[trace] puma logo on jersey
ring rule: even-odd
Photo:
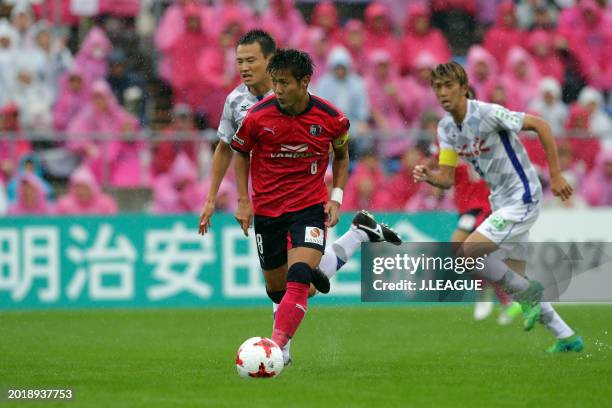
[[[275,130],[273,128],[265,127],[262,129],[265,131],[271,132],[274,136],[275,134]]]
[[[299,153],[300,152],[304,152],[308,150],[308,146],[307,144],[293,145],[289,145],[281,144],[281,151],[288,152],[286,151]]]

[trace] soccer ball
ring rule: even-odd
[[[270,339],[262,337],[252,337],[244,342],[239,348],[236,355],[236,366],[239,376],[246,378],[272,378],[277,376],[282,372],[284,365],[282,351],[278,345]]]

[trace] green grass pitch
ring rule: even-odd
[[[311,308],[292,345],[294,365],[274,380],[244,380],[237,376],[234,364],[235,351],[244,339],[255,335],[270,336],[272,320],[270,308],[185,310],[4,312],[0,316],[0,406],[139,407],[433,407],[603,407],[612,405],[612,305],[560,306],[557,310],[585,337],[586,349],[582,354],[549,355],[544,351],[554,340],[541,326],[529,333],[523,333],[518,322],[508,327],[499,327],[494,320],[473,322],[470,306],[402,307],[325,307],[314,304]],[[62,405],[54,402],[6,403],[7,388],[50,388],[74,388],[74,399]]]

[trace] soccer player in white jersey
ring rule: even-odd
[[[250,108],[265,97],[272,94],[272,81],[266,69],[269,61],[276,50],[275,40],[263,30],[251,30],[238,41],[236,59],[238,69],[243,83],[233,90],[226,99],[217,135],[219,140],[213,156],[210,186],[206,200],[200,216],[199,233],[203,236],[211,226],[210,221],[215,209],[215,203],[219,188],[233,157],[233,152],[230,147],[231,139],[237,131]],[[351,228],[337,240],[327,247],[318,268],[314,270],[312,296],[316,289],[323,293],[329,292],[329,281],[357,250],[363,242],[376,242],[387,241],[397,245],[401,243],[399,236],[384,224],[378,223],[367,211],[360,211],[355,216]],[[275,314],[285,292],[286,276],[266,276],[266,290],[273,303],[273,310]],[[289,342],[283,350],[286,365],[290,363]],[[335,191],[335,201],[342,200],[342,191]]]
[[[550,127],[543,119],[528,114],[510,111],[499,105],[468,99],[468,78],[462,66],[454,62],[437,65],[432,72],[431,83],[440,104],[447,113],[438,123],[438,138],[440,146],[439,164],[436,168],[420,165],[415,167],[414,174],[415,181],[425,182],[441,188],[450,188],[454,183],[455,168],[460,157],[470,163],[489,186],[492,213],[467,239],[460,249],[460,256],[479,257],[487,255],[484,269],[478,272],[479,277],[498,283],[521,304],[524,314],[524,329],[530,331],[538,320],[557,337],[557,342],[547,351],[554,352],[582,351],[584,347],[582,338],[575,333],[556,312],[549,302],[542,302],[542,285],[525,277],[526,264],[524,249],[518,244],[527,242],[529,230],[536,220],[541,206],[542,190],[536,171],[518,137],[520,130],[535,131],[546,153],[550,175],[552,192],[564,201],[571,197],[574,191],[561,174],[556,147]]]

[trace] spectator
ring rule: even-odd
[[[414,70],[414,62],[419,54],[425,50],[433,55],[436,64],[449,61],[451,58],[451,52],[447,41],[440,30],[436,28],[432,28],[430,24],[431,16],[426,6],[422,4],[417,3],[409,5],[407,13],[404,35],[400,46],[402,63],[401,68],[403,74],[410,72]]]
[[[467,71],[470,85],[473,89],[477,99],[487,99],[495,83],[498,79],[499,71],[497,63],[494,57],[486,49],[479,45],[474,45],[469,50],[467,58]]]
[[[11,90],[12,99],[19,110],[19,120],[21,128],[28,131],[41,131],[49,129],[52,124],[52,111],[53,97],[52,90],[41,79],[37,74],[35,58],[33,54],[27,54],[20,57],[15,61],[16,79]]]
[[[86,104],[90,97],[90,88],[86,82],[83,70],[75,65],[59,79],[59,94],[53,112],[53,120],[54,128],[58,131],[66,131],[70,122],[71,122],[81,108]]]
[[[135,179],[131,179],[126,183],[120,183],[121,179],[127,176],[140,180],[139,161],[128,163],[132,169],[130,172],[113,161],[122,160],[121,154],[136,149],[145,148],[141,145],[117,140],[115,139],[138,130],[138,120],[122,108],[118,103],[108,85],[104,80],[98,80],[92,85],[91,98],[78,112],[67,128],[67,133],[73,138],[68,145],[71,150],[84,154],[86,163],[92,170],[98,181],[102,181],[104,162],[112,169],[111,178],[118,184],[131,184]],[[99,140],[102,135],[105,140],[110,139],[107,144]]]
[[[196,71],[195,78],[198,87],[192,92],[187,93],[185,99],[179,99],[176,101],[189,104],[192,108],[205,116],[207,126],[217,129],[226,97],[241,81],[236,66],[236,44],[243,32],[240,20],[234,20],[229,23],[218,38],[218,45],[210,45],[202,50],[196,61]]]
[[[414,180],[412,174],[414,167],[423,161],[423,156],[421,152],[418,148],[410,148],[405,150],[401,160],[399,171],[386,183],[386,191],[392,192],[393,198],[389,203],[388,210],[398,211],[402,211],[408,202],[420,187]]]
[[[366,208],[376,211],[388,209],[391,197],[384,188],[385,182],[385,175],[382,169],[379,156],[376,151],[370,150],[363,155],[349,179],[345,189],[345,199],[343,209],[349,211],[354,211]]]
[[[349,53],[344,47],[337,46],[330,53],[327,63],[327,71],[319,81],[314,86],[313,93],[331,102],[341,110],[347,117],[350,121],[353,128],[359,133],[367,131],[367,122],[370,117],[367,94],[363,80],[360,76],[353,72],[353,62]]]
[[[431,71],[437,63],[435,57],[426,50],[416,55],[415,61],[412,65],[411,75],[403,81],[402,92],[409,96],[409,105],[406,117],[412,127],[418,127],[421,119],[426,112],[435,112],[441,115],[443,112],[438,102],[435,94],[431,86],[430,77],[431,79]]]
[[[125,53],[120,49],[115,49],[110,53],[108,58],[109,68],[109,73],[106,79],[119,103],[127,110],[139,117],[141,125],[145,123],[146,93],[146,82],[140,74],[127,69],[127,59]]]
[[[494,81],[489,91],[484,100],[488,102],[493,103],[504,106],[516,106],[516,102],[510,102],[510,98],[509,91],[506,84],[499,79]]]
[[[612,56],[612,49],[609,45],[612,41],[612,32],[605,23],[603,12],[597,3],[592,0],[582,0],[579,5],[580,17],[573,26],[560,29],[560,33],[569,41],[569,48],[578,58],[582,72],[590,85],[600,90],[607,90],[612,89]]]
[[[110,15],[118,17],[122,17],[135,18],[138,14],[140,10],[140,0],[100,0],[99,5],[99,14],[104,15]]]
[[[107,58],[112,49],[112,45],[105,33],[100,27],[92,27],[89,31],[82,44],[80,49],[75,58],[75,64],[81,68],[86,78],[86,83],[92,83],[97,80],[106,77],[108,70]]]
[[[554,77],[562,86],[565,80],[565,68],[562,59],[557,53],[554,43],[554,34],[543,30],[537,30],[528,34],[527,41],[528,48],[539,71],[540,75],[545,76]]]
[[[13,216],[30,215],[48,215],[53,214],[54,210],[53,206],[45,196],[45,190],[41,179],[33,173],[25,173],[18,178],[17,183],[17,197],[15,202],[11,204],[8,210],[8,214]]]
[[[13,29],[6,19],[0,19],[0,107],[3,107],[12,101],[10,90],[14,87],[16,77],[15,68],[15,61],[18,54],[17,49],[17,40],[18,36],[16,30]]]
[[[397,69],[393,62],[390,54],[383,50],[379,50],[372,53],[370,58],[373,69],[366,77],[366,87],[369,98],[373,121],[377,129],[389,131],[406,129],[407,125],[406,121],[409,104],[409,96],[402,92],[402,87],[403,83],[397,72]]]
[[[555,78],[549,77],[544,77],[539,85],[539,95],[529,103],[528,111],[541,117],[547,121],[550,125],[554,135],[557,136],[562,134],[564,129],[564,125],[567,119],[568,113],[568,109],[561,99],[561,87],[559,83]]]
[[[309,29],[307,33],[308,42],[306,44],[305,49],[312,58],[314,66],[314,71],[311,79],[311,83],[316,83],[325,72],[324,66],[325,68],[331,47],[330,42],[323,29],[316,27]]]
[[[391,20],[388,9],[383,5],[375,1],[366,8],[365,15],[365,25],[366,29],[365,44],[365,48],[368,53],[378,50],[384,50],[391,56],[394,63],[399,67],[400,62],[399,51],[399,43],[394,34]]]
[[[70,178],[70,182],[69,191],[64,195],[58,199],[57,208],[57,214],[68,215],[88,214],[107,215],[117,214],[117,205],[113,198],[102,191],[91,171],[85,166],[80,166],[73,174]]]
[[[34,21],[34,17],[28,0],[18,0],[11,11],[11,22],[17,34],[15,45],[15,47],[21,51],[29,50],[34,45],[34,31],[33,27]]]
[[[181,153],[177,157],[172,165],[169,172],[158,177],[154,185],[152,212],[159,214],[197,213],[201,208],[201,204],[205,197],[206,191],[203,185],[197,181],[197,171],[194,165],[187,156]]]
[[[219,0],[213,8],[211,24],[212,32],[213,36],[218,36],[227,29],[228,26],[238,21],[246,33],[255,23],[253,12],[250,7],[245,4],[240,0]]]
[[[344,34],[344,44],[351,55],[353,63],[353,70],[358,74],[364,76],[368,62],[368,56],[365,47],[365,28],[362,21],[355,19],[351,19],[346,23]]]
[[[33,52],[35,57],[37,72],[41,77],[42,82],[49,91],[54,101],[57,97],[59,79],[64,72],[73,64],[73,58],[71,52],[65,47],[65,38],[54,38],[51,26],[44,22],[40,22],[35,25],[36,41]]]
[[[185,13],[189,5],[191,14],[194,7],[197,11],[195,13],[200,15],[201,25],[205,30],[205,34],[213,37],[211,26],[213,17],[211,8],[199,2],[193,2],[193,0],[177,0],[166,9],[159,23],[158,29],[155,33],[154,40],[155,44],[161,55],[158,68],[160,76],[170,83],[173,77],[172,68],[172,54],[175,50],[177,42],[182,35],[186,33],[187,29],[187,17]]]
[[[518,0],[516,8],[516,13],[518,24],[521,29],[526,30],[537,28],[542,28],[542,24],[546,25],[550,25],[552,21],[556,21],[556,9],[545,0]]]
[[[14,174],[20,160],[27,155],[31,153],[32,148],[30,142],[21,134],[18,122],[18,109],[14,104],[10,104],[0,109],[0,180],[9,181]]]
[[[171,126],[166,130],[163,140],[159,141],[154,148],[154,154],[152,162],[152,172],[155,177],[169,171],[177,156],[181,153],[185,154],[193,163],[197,162],[197,148],[196,141],[199,136],[198,132],[195,126],[193,114],[189,105],[183,104],[177,104],[173,110],[173,121]]]
[[[536,97],[540,79],[540,75],[538,71],[535,63],[527,51],[519,47],[514,47],[508,54],[502,79],[509,93],[508,104],[506,108],[517,111],[525,111],[530,101]]]
[[[269,9],[262,15],[260,22],[264,29],[272,34],[279,44],[279,47],[299,47],[300,43],[306,35],[307,27],[301,13],[296,8],[293,0],[271,0]]]
[[[46,198],[51,199],[53,192],[51,186],[43,179],[43,169],[39,157],[35,154],[29,154],[22,157],[19,163],[17,171],[11,178],[7,185],[7,195],[9,203],[15,202],[17,198],[17,193],[20,178],[28,174],[35,175],[39,180]]]
[[[33,11],[37,19],[44,19],[55,25],[66,25],[72,27],[77,27],[80,21],[80,17],[72,14],[71,5],[72,0],[37,0],[32,5]]]
[[[589,126],[591,113],[587,108],[576,102],[570,106],[569,116],[566,124],[566,128],[568,135],[568,140],[571,145],[571,148],[577,160],[583,162],[587,171],[591,170],[595,164],[595,160],[600,150],[600,140],[592,135],[589,130]]]
[[[600,138],[604,138],[612,136],[612,122],[603,107],[604,103],[602,94],[592,87],[588,86],[583,88],[578,97],[578,103],[589,111],[589,123],[588,128],[591,134]]]
[[[493,55],[499,67],[503,67],[506,62],[506,56],[510,49],[517,46],[522,46],[524,43],[524,33],[517,27],[517,23],[514,6],[510,1],[501,4],[498,9],[498,16],[496,24],[486,33],[483,46]]]
[[[338,44],[341,44],[343,38],[337,10],[333,2],[329,0],[324,0],[316,4],[311,19],[311,28],[319,28],[323,30],[323,37],[325,37],[329,43],[331,47]],[[306,42],[308,43],[310,39],[306,38]],[[306,48],[308,44],[304,44],[304,48]]]
[[[606,150],[602,150],[597,157],[596,163],[594,167],[587,176],[584,186],[583,194],[587,202],[590,206],[612,206],[612,148],[608,147]]]

